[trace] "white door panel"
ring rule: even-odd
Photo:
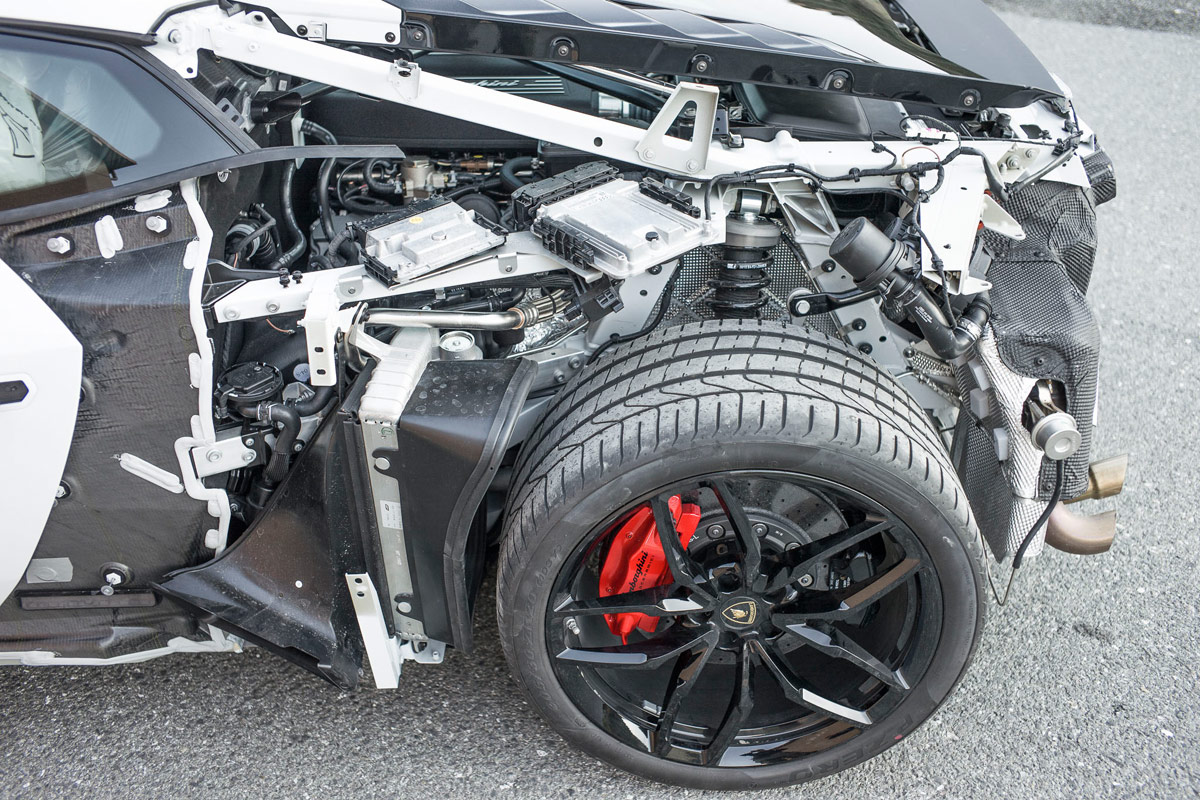
[[[72,440],[79,403],[82,369],[82,346],[61,321],[9,266],[0,260],[0,384],[20,381],[25,387],[25,396],[17,402],[0,402],[0,509],[5,510],[0,532],[0,601],[7,597],[19,583],[39,541],[55,499]]]

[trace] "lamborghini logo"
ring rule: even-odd
[[[755,623],[757,616],[757,604],[751,600],[741,600],[728,606],[722,611],[722,615],[727,622],[739,626],[749,626]]]

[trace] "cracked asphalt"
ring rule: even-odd
[[[1006,13],[1006,19],[1074,90],[1081,113],[1100,134],[1118,164],[1121,197],[1101,210],[1101,251],[1091,299],[1105,326],[1099,454],[1130,453],[1132,463],[1117,542],[1112,553],[1088,559],[1049,552],[1026,567],[1006,608],[993,608],[973,668],[945,709],[917,733],[873,762],[805,787],[753,795],[758,798],[1180,798],[1200,795],[1200,616],[1197,612],[1199,469],[1196,459],[1200,380],[1200,294],[1195,263],[1198,241],[1191,182],[1200,180],[1200,164],[1190,151],[1200,107],[1200,38]],[[442,667],[408,665],[399,691],[341,693],[262,651],[226,656],[174,656],[135,667],[0,669],[0,795],[7,797],[75,797],[566,798],[664,798],[704,794],[655,786],[615,771],[567,748],[519,697],[496,642],[492,605],[485,600],[476,635],[483,645],[472,658],[453,653]],[[1115,1],[1106,3],[1060,2],[1056,13],[1159,27],[1157,20],[1194,15],[1198,5]]]

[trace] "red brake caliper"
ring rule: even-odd
[[[647,506],[639,509],[616,533],[613,543],[602,567],[599,593],[602,598],[669,584],[672,579],[651,509]],[[696,531],[701,515],[700,506],[683,503],[679,495],[670,498],[669,506],[681,545],[686,549]],[[628,643],[628,637],[637,628],[651,634],[657,629],[658,619],[642,613],[605,614],[606,622],[613,634],[621,636],[623,642]]]

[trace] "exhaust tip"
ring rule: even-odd
[[[1075,555],[1097,555],[1107,552],[1111,547],[1115,538],[1117,516],[1115,511],[1110,511],[1094,516],[1076,515],[1060,504],[1054,508],[1048,520],[1045,541],[1048,545],[1063,552]]]
[[[1128,464],[1128,454],[1121,455],[1095,462],[1089,466],[1089,480],[1087,489],[1079,496],[1066,502],[1070,504],[1088,500],[1098,500],[1116,496],[1122,493],[1126,480]]]

